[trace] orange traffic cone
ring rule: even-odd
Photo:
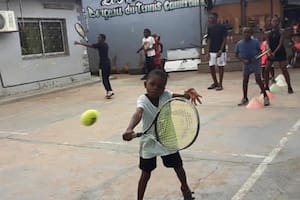
[[[256,98],[252,98],[249,102],[247,106],[246,107],[246,108],[251,109],[259,109],[264,107],[262,103]]]

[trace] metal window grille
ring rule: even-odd
[[[28,57],[33,56],[59,55],[63,54],[67,54],[66,41],[66,35],[65,20],[59,19],[24,19],[18,21],[20,41],[22,52],[22,56]]]

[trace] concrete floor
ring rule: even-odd
[[[136,98],[145,91],[139,75],[116,75],[117,79],[111,81],[116,95],[110,100],[104,99],[104,91],[100,82],[26,98],[17,99],[0,104],[0,200],[136,200],[136,190],[140,172],[138,168],[138,139],[130,142],[122,142],[121,135],[127,126],[136,104]],[[253,110],[236,106],[242,96],[241,81],[241,72],[225,72],[224,91],[213,91],[205,89],[211,84],[210,74],[191,72],[171,73],[167,88],[178,93],[190,87],[196,88],[203,95],[203,104],[197,107],[201,118],[201,130],[197,141],[188,149],[181,152],[189,183],[195,194],[196,199],[215,200],[300,200],[300,194],[300,82],[300,69],[290,69],[295,94],[288,95],[286,86],[277,94],[269,107]],[[180,193],[180,185],[173,170],[164,168],[159,158],[158,167],[153,173],[145,195],[146,200],[175,200],[183,199]],[[97,109],[100,113],[100,119],[91,127],[83,127],[79,121],[81,113],[90,108]],[[249,85],[249,98],[260,96],[252,75]]]

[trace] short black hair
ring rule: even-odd
[[[151,33],[150,29],[146,28],[144,29],[144,33],[149,33],[147,34],[151,35]]]
[[[152,76],[158,76],[164,81],[165,81],[166,84],[168,79],[168,74],[164,71],[160,69],[155,69],[151,71],[150,71],[148,75],[147,74],[147,79]]]
[[[106,35],[101,33],[101,34],[98,35],[105,41],[106,39]]]
[[[247,29],[252,35],[253,33],[253,29],[250,27],[243,27],[242,30],[243,34]]]

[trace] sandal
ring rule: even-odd
[[[224,89],[223,88],[222,86],[217,86],[216,89],[216,91],[220,91]]]
[[[244,98],[243,98],[239,104],[237,105],[240,106],[246,106],[248,104],[249,100]]]
[[[269,98],[266,96],[264,98],[264,106],[269,106],[270,104]]]
[[[212,85],[211,83],[211,87],[210,85],[207,89],[211,90],[209,89],[215,89],[218,85],[214,83]]]

